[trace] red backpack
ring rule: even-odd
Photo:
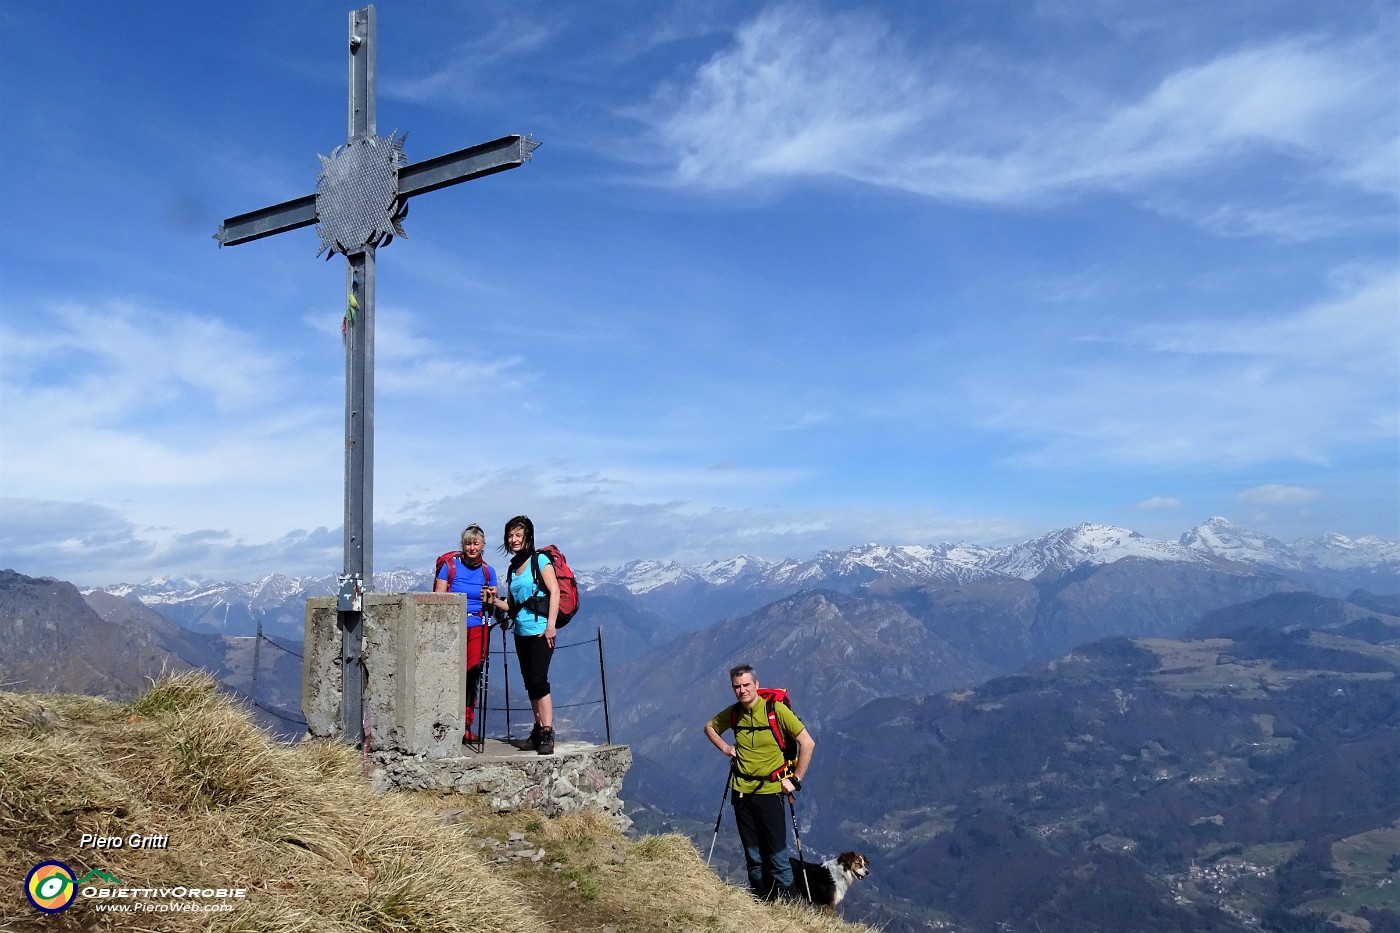
[[[546,555],[553,566],[559,591],[559,602],[556,620],[556,629],[561,629],[569,623],[577,612],[579,603],[579,593],[575,577],[564,555],[556,545],[551,544],[537,550],[536,553]],[[531,570],[536,590],[542,595],[546,592],[539,574],[538,564],[533,555],[528,562]],[[547,610],[542,611],[530,606],[528,599],[524,605],[537,615],[544,615]],[[515,604],[512,598],[512,619],[520,607]]]
[[[440,555],[436,560],[433,577],[435,581],[441,572],[444,565],[448,567],[446,580],[449,591],[455,578],[457,563],[454,559],[460,556],[462,552],[458,550],[453,550]],[[497,578],[493,569],[483,561],[484,577],[487,581],[487,585],[494,585]]]
[[[789,693],[785,688],[767,688],[759,687],[757,691],[759,698],[764,700],[769,726],[785,759],[784,766],[767,777],[768,781],[779,781],[792,773],[792,768],[798,756],[798,747],[796,741],[786,736],[778,720],[775,710],[776,704],[781,703],[792,710]],[[730,726],[737,734],[739,718],[743,710],[741,704],[736,703],[731,707]]]

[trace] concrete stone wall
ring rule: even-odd
[[[363,643],[365,713],[370,749],[433,757],[460,755],[465,701],[465,603],[462,594],[403,593],[399,594],[367,594],[364,598]],[[335,597],[319,597],[307,601],[303,663],[303,710],[312,736],[337,738],[341,736],[340,701],[342,687],[341,644]]]
[[[302,711],[307,721],[309,734],[314,737],[339,739],[342,735],[340,707],[342,688],[341,665],[341,642],[337,621],[336,596],[309,599],[306,606],[302,666]]]

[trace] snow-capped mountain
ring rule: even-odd
[[[250,583],[183,578],[160,578],[141,584],[120,584],[99,589],[110,594],[142,603],[181,625],[194,630],[208,630],[230,635],[252,634],[260,623],[272,634],[298,639],[302,636],[305,602],[309,597],[331,595],[337,591],[337,577],[333,574],[298,577],[273,572]],[[374,589],[381,592],[427,591],[430,587],[430,574],[399,569],[374,575]]]
[[[967,544],[945,544],[930,546],[888,546],[868,544],[839,552],[827,551],[808,561],[786,561],[774,569],[774,579],[786,583],[812,583],[826,579],[838,581],[864,582],[878,578],[889,578],[897,581],[946,582],[966,582],[987,575],[985,561],[993,549]]]
[[[1371,589],[1384,594],[1400,589],[1400,541],[1389,541],[1372,536],[1353,539],[1334,533],[1317,538],[1300,540],[1288,545],[1267,536],[1243,528],[1225,518],[1214,517],[1181,536],[1180,545],[1220,559],[1232,561],[1299,580],[1327,595],[1342,596],[1354,589]]]
[[[1293,550],[1320,568],[1339,571],[1358,570],[1382,570],[1400,566],[1400,542],[1386,540],[1371,536],[1354,539],[1335,533],[1315,539],[1304,540],[1294,543]]]
[[[1336,534],[1288,545],[1215,516],[1171,542],[1153,539],[1132,530],[1088,522],[998,549],[969,543],[895,546],[874,543],[778,562],[742,555],[697,566],[651,560],[578,572],[580,585],[599,594],[621,591],[680,628],[692,628],[810,588],[852,592],[872,584],[961,585],[988,579],[1052,580],[1079,568],[1108,565],[1126,559],[1211,568],[1224,574],[1259,573],[1286,578],[1330,596],[1343,596],[1359,587],[1378,593],[1400,592],[1400,542],[1370,537],[1352,539]],[[260,621],[273,632],[299,638],[306,598],[336,592],[335,574],[299,578],[273,573],[249,584],[173,578],[103,588],[107,592],[142,602],[183,625],[234,634],[250,634]],[[382,593],[430,590],[429,573],[398,569],[375,575],[374,589]]]
[[[1180,536],[1179,545],[1201,554],[1255,566],[1296,571],[1303,569],[1304,562],[1300,555],[1283,543],[1271,537],[1245,529],[1222,517],[1212,517],[1202,524]]]
[[[693,567],[653,561],[639,561],[580,574],[580,580],[590,586],[616,585],[638,595],[670,587],[705,583],[722,586],[740,583],[818,586],[883,579],[929,582],[965,582],[1003,575],[1032,581],[1044,574],[1059,575],[1087,565],[1106,565],[1128,558],[1188,564],[1245,565],[1274,573],[1359,570],[1387,575],[1400,587],[1400,542],[1370,537],[1352,539],[1336,534],[1288,545],[1215,516],[1172,542],[1150,538],[1132,530],[1092,522],[1054,531],[1001,549],[966,543],[923,546],[862,545],[842,551],[825,551],[810,559],[773,562],[747,556]]]
[[[993,549],[967,544],[927,546],[886,546],[872,543],[840,551],[824,551],[807,560],[791,559],[776,563],[745,555],[689,568],[673,562],[636,561],[617,567],[579,573],[580,583],[594,587],[609,585],[621,586],[637,595],[668,587],[688,585],[735,586],[776,585],[787,587],[821,586],[845,582],[862,583],[876,579],[967,581],[988,574],[981,565]]]
[[[989,555],[983,566],[996,572],[1032,581],[1046,573],[1063,574],[1082,566],[1110,564],[1126,558],[1134,558],[1183,563],[1205,563],[1211,560],[1210,556],[1177,544],[1151,539],[1131,530],[1100,524],[1083,523],[1075,527],[1051,532],[1035,539],[1000,550]]]

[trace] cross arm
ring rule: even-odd
[[[317,223],[316,198],[313,194],[225,219],[213,237],[222,245],[235,245]]]
[[[532,138],[518,135],[510,135],[451,153],[418,162],[400,169],[398,179],[399,197],[406,198],[514,168],[530,160],[531,154],[540,144]]]
[[[409,165],[398,171],[398,196],[403,199],[517,167],[530,160],[531,154],[540,144],[529,136],[512,135]],[[317,223],[316,195],[312,194],[226,219],[214,236],[221,246],[240,244]]]

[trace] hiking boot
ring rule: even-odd
[[[542,728],[541,734],[537,748],[538,755],[553,755],[555,748],[555,736],[553,728]]]
[[[524,751],[537,750],[541,741],[542,727],[536,721],[529,736],[523,739],[514,741],[512,744],[518,749]]]

